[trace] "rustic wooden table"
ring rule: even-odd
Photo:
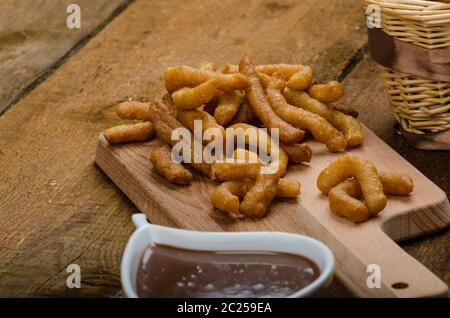
[[[124,246],[133,230],[130,217],[137,209],[93,163],[97,135],[104,129],[119,122],[114,115],[114,105],[123,99],[158,96],[163,92],[162,72],[165,67],[175,64],[193,64],[202,60],[213,60],[217,63],[236,62],[246,52],[258,63],[285,62],[300,62],[314,66],[319,80],[339,79],[345,83],[347,94],[344,101],[361,111],[361,120],[385,141],[450,195],[450,153],[420,151],[409,148],[395,132],[395,121],[384,94],[380,70],[367,55],[367,42],[362,9],[358,0],[219,1],[143,0],[77,0],[82,10],[82,29],[68,29],[65,24],[67,0],[37,1],[6,0],[0,3],[0,115],[0,209],[0,296],[122,296],[119,267]],[[450,229],[442,232],[403,243],[402,247],[450,285]],[[67,266],[73,263],[81,265],[82,289],[66,288]],[[352,296],[336,279],[328,295],[336,297]]]

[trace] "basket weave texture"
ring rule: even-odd
[[[450,129],[450,82],[441,82],[385,68],[384,77],[390,102],[403,129],[409,132],[417,134],[434,133]],[[450,3],[445,3],[434,1],[410,0],[364,0],[365,10],[369,4],[378,5],[381,10],[381,28],[387,34],[398,39],[427,49],[450,48]]]

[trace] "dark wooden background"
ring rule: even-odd
[[[72,1],[58,0],[2,0],[0,4],[0,134],[0,296],[122,296],[119,266],[123,249],[133,229],[130,217],[137,209],[93,163],[96,140],[100,131],[119,122],[114,115],[114,104],[126,98],[160,96],[164,89],[161,76],[164,68],[174,64],[192,64],[204,60],[211,60],[219,64],[237,61],[246,52],[258,63],[299,62],[313,66],[319,80],[339,79],[345,83],[347,93],[344,102],[361,111],[361,120],[386,142],[449,194],[450,190],[450,154],[446,152],[428,152],[409,148],[395,130],[395,121],[384,92],[380,68],[367,57],[367,40],[361,3],[356,0],[273,0],[226,1],[174,0],[77,0],[82,10],[82,29],[67,29],[66,24],[66,6]],[[450,233],[448,229],[439,233],[402,243],[402,247],[450,285]],[[73,262],[79,264],[82,272],[82,289],[66,288],[66,267]],[[328,295],[334,297],[352,296],[336,279]]]

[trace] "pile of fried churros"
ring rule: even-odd
[[[110,144],[144,141],[152,139],[155,134],[166,144],[151,151],[149,158],[155,171],[170,182],[179,185],[188,185],[194,178],[187,166],[220,183],[212,194],[211,201],[214,207],[235,217],[263,217],[274,197],[295,198],[300,195],[300,182],[284,177],[288,168],[288,163],[299,164],[312,161],[312,149],[303,140],[310,135],[317,141],[325,145],[329,152],[343,152],[348,148],[360,146],[364,140],[361,125],[356,118],[358,114],[354,109],[332,105],[345,94],[342,85],[335,81],[322,84],[315,82],[312,68],[308,66],[288,64],[256,65],[245,55],[238,65],[226,64],[219,71],[214,63],[208,62],[201,63],[195,68],[187,66],[168,67],[163,74],[167,93],[163,98],[147,102],[127,101],[119,104],[115,113],[121,118],[141,122],[110,128],[103,133]],[[379,213],[386,204],[385,194],[407,194],[412,191],[413,183],[409,177],[395,174],[378,173],[375,167],[366,160],[351,155],[343,155],[320,174],[317,182],[319,190],[328,195],[331,211],[354,222],[361,222]],[[245,148],[236,148],[224,159],[211,162],[194,160],[197,154],[209,146],[206,140],[195,138],[196,122],[200,122],[203,139],[210,128],[218,134],[209,137],[211,142],[217,141],[217,136],[223,136],[223,145],[228,143],[226,136],[229,129],[240,130],[248,136],[254,133],[258,138],[245,138]],[[174,160],[173,152],[178,142],[173,136],[173,132],[184,127],[189,133],[189,151],[183,151],[182,156],[191,160],[181,162]],[[269,164],[260,158],[263,152],[277,162],[276,169],[271,173],[262,172]],[[230,157],[241,160],[229,161]],[[278,132],[275,139],[272,131]],[[262,144],[266,145],[265,149],[260,149]]]

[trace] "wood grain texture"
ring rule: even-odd
[[[69,29],[66,25],[66,20],[69,15],[66,11],[66,6],[74,2],[67,0],[1,0],[0,5],[0,114],[23,93],[24,89],[33,82],[41,75],[45,73],[78,43],[92,32],[116,10],[128,2],[127,0],[98,0],[94,1],[84,0],[75,1],[81,7],[81,29]]]
[[[133,229],[130,217],[136,208],[93,163],[98,134],[106,128],[119,123],[114,114],[114,104],[129,97],[151,98],[163,94],[162,71],[167,66],[181,63],[192,64],[210,58],[217,63],[236,62],[246,52],[258,63],[283,62],[302,62],[312,64],[321,80],[336,78],[353,54],[366,41],[360,4],[354,0],[255,1],[193,1],[139,0],[132,4],[84,47],[27,96],[0,117],[0,291],[0,296],[121,296],[119,265],[124,246]],[[82,289],[73,290],[66,288],[66,266],[72,263],[80,264],[82,273]]]
[[[366,128],[365,131],[366,140],[363,146],[348,152],[370,160],[381,171],[404,173],[412,177],[415,184],[415,192],[409,197],[390,197],[386,208],[378,217],[359,225],[354,224],[332,214],[326,196],[321,195],[316,186],[317,175],[330,163],[343,154],[329,153],[323,145],[313,141],[309,142],[313,150],[313,159],[309,166],[291,165],[287,177],[302,181],[302,193],[299,200],[282,200],[273,202],[266,217],[259,219],[234,220],[213,208],[210,202],[211,195],[217,185],[204,177],[197,175],[192,185],[183,187],[172,185],[152,170],[148,155],[153,147],[160,145],[158,140],[149,142],[117,146],[111,146],[101,134],[97,148],[96,163],[153,223],[191,230],[210,231],[278,231],[307,234],[325,242],[332,250],[336,257],[336,270],[339,277],[356,295],[368,297],[420,297],[447,296],[448,286],[436,277],[426,268],[403,251],[392,239],[399,241],[441,230],[450,224],[450,207],[446,194]],[[382,286],[379,290],[367,288],[367,267],[371,264],[380,265],[382,277]],[[396,289],[391,286],[399,282],[409,284],[407,289]]]

